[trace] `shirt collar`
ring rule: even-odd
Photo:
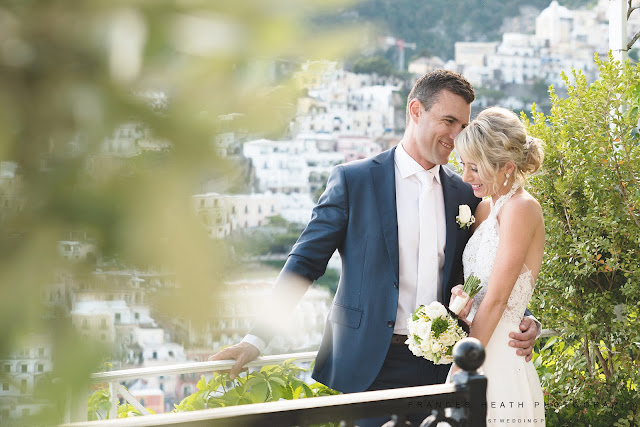
[[[401,178],[405,179],[410,176],[414,175],[418,172],[425,170],[422,166],[415,161],[405,150],[400,142],[397,146],[394,157],[395,163],[400,173]],[[429,170],[434,176],[437,182],[440,184],[440,173],[439,175],[440,165],[436,165]]]

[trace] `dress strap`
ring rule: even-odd
[[[517,182],[512,187],[509,192],[502,196],[497,200],[495,204],[491,198],[491,215],[497,216],[500,210],[506,203],[515,193],[520,186]]]

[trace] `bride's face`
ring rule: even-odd
[[[470,183],[473,190],[475,196],[479,198],[487,197],[492,195],[493,182],[487,182],[482,179],[479,173],[477,164],[469,162],[467,163],[461,158],[462,167],[463,171],[462,177],[464,182]]]

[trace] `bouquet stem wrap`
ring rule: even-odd
[[[481,288],[479,285],[481,280],[475,275],[470,275],[465,281],[463,286],[463,290],[468,296],[463,298],[458,296],[454,299],[449,308],[454,314],[459,315],[460,311],[465,307],[470,298],[472,298],[478,293]]]

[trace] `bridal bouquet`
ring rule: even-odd
[[[412,316],[408,320],[408,328],[409,334],[406,343],[414,355],[425,358],[436,364],[448,364],[453,362],[452,351],[455,344],[462,339],[468,337],[468,327],[456,316],[465,305],[468,299],[457,297],[454,302],[462,305],[454,312],[449,310],[439,302],[435,301],[428,306],[422,305],[415,310]],[[478,277],[471,275],[465,282],[463,289],[471,298],[480,290]]]

